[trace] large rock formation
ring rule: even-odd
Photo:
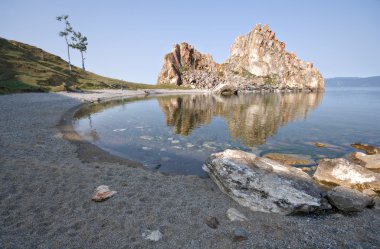
[[[164,64],[158,78],[158,84],[171,84],[189,86],[193,88],[201,88],[212,89],[221,84],[229,84],[241,90],[283,89],[304,90],[319,90],[324,88],[324,79],[317,69],[313,67],[313,64],[301,61],[294,53],[285,52],[285,44],[275,38],[275,33],[269,29],[266,24],[262,29],[260,23],[250,32],[244,36],[239,36],[231,47],[230,56],[223,64],[218,64],[212,60],[211,55],[203,55],[187,43],[183,43],[174,45],[172,52],[166,55],[164,59]]]
[[[249,208],[254,211],[271,212],[283,214],[288,214],[302,212],[311,212],[329,207],[329,205],[325,206],[321,196],[321,192],[315,184],[310,176],[299,169],[291,166],[283,165],[266,158],[261,158],[249,153],[241,151],[228,149],[223,152],[212,154],[206,161],[203,168],[217,185],[224,192],[240,204]]]

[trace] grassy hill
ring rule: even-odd
[[[0,38],[0,93],[27,92],[33,92],[60,91],[64,90],[64,81],[71,89],[89,89],[112,88],[119,88],[122,86],[129,89],[137,89],[158,88],[155,85],[141,84],[123,81],[105,77],[86,71],[73,65],[71,73],[68,69],[68,65],[66,61],[59,57],[49,53],[39,48],[22,43]],[[160,88],[179,88],[171,86],[160,86]]]

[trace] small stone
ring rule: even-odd
[[[206,226],[207,224],[210,228],[215,229],[218,227],[219,223],[219,222],[216,217],[210,217],[206,219],[205,220]]]
[[[233,208],[229,208],[227,211],[227,217],[232,221],[247,221],[248,219],[241,213],[237,210]]]
[[[94,194],[92,198],[92,200],[96,202],[100,202],[104,201],[108,199],[117,193],[116,191],[111,191],[107,185],[101,185],[97,187]]]
[[[249,235],[249,233],[245,230],[241,228],[235,228],[233,232],[233,240],[234,242],[238,242],[243,241],[248,239]]]
[[[194,146],[194,145],[190,143],[188,143],[185,145],[189,148],[195,147]]]
[[[361,211],[372,204],[372,199],[369,197],[356,190],[347,188],[342,186],[339,186],[334,188],[327,193],[327,197],[330,203],[337,208],[342,211],[349,212],[356,212]]]
[[[151,150],[151,148],[147,147],[145,147],[145,146],[141,148],[146,151],[148,150]]]
[[[146,230],[143,234],[142,232],[142,237],[147,240],[155,241],[155,242],[159,241],[162,237],[163,236],[161,232],[159,230],[155,230],[151,231],[152,230]]]
[[[171,143],[176,144],[177,144],[181,141],[177,140],[172,140]]]

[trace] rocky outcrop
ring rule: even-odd
[[[240,90],[261,90],[265,89],[269,90],[280,89],[303,90],[319,90],[324,88],[324,80],[322,76],[312,63],[305,62],[299,59],[294,53],[285,52],[285,44],[275,38],[275,33],[269,29],[267,25],[262,28],[260,24],[246,35],[238,37],[233,44],[230,51],[230,56],[224,63],[220,64],[214,62],[211,56],[202,54],[186,43],[175,44],[171,53],[167,54],[164,58],[164,64],[157,80],[157,84],[171,84],[189,86],[193,88],[213,89],[220,84],[232,85]]]
[[[269,29],[268,25],[264,25],[263,29],[259,23],[251,32],[244,36],[239,36],[235,41],[230,50],[230,57],[226,62],[233,65],[236,68],[243,68],[253,75],[262,77],[269,76],[272,80],[271,84],[275,85],[278,88],[305,89],[320,89],[324,88],[324,80],[322,76],[312,63],[305,62],[299,59],[294,53],[285,52],[285,43],[280,41],[275,38],[275,33]]]
[[[369,206],[373,205],[373,203],[372,198],[369,197],[356,190],[347,188],[342,186],[339,186],[334,188],[327,193],[327,197],[330,203],[337,208],[342,211],[349,212],[356,212],[361,211],[365,208]]]
[[[371,189],[377,192],[380,192],[380,174],[376,173],[365,168],[357,164],[352,163],[343,158],[339,158],[335,159],[325,159],[321,160],[313,177],[322,183],[343,186],[355,189],[363,190],[364,189]]]
[[[235,150],[226,150],[223,152],[212,154],[206,161],[203,168],[220,189],[241,205],[248,207],[254,211],[271,212],[283,214],[288,214],[302,212],[312,212],[323,208],[321,197],[321,192],[317,186],[313,182],[312,178],[301,170],[290,166],[280,164],[267,158],[261,158],[246,152]]]

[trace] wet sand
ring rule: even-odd
[[[345,215],[340,213],[302,216],[290,216],[253,212],[246,208],[241,207],[226,195],[222,193],[210,179],[204,179],[194,176],[169,176],[156,171],[145,170],[139,163],[116,158],[81,140],[70,127],[72,113],[84,102],[102,100],[117,97],[117,91],[92,94],[66,93],[35,93],[4,95],[0,97],[0,248],[380,248],[380,242],[380,210],[372,210],[368,209],[361,213]],[[105,202],[97,203],[90,200],[96,187],[103,184],[118,192],[115,196]],[[236,208],[248,217],[249,222],[230,222],[225,214],[229,207]],[[159,230],[163,235],[162,239],[156,242],[146,240],[141,236],[146,229]],[[237,242],[232,241],[232,231],[237,227],[245,229],[249,234],[248,240]],[[217,229],[212,229],[205,224],[204,219],[215,216],[221,222]],[[141,91],[124,91],[124,97],[142,95]]]

